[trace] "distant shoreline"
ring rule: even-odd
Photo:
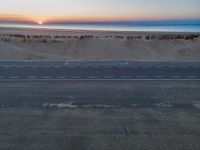
[[[168,31],[128,31],[112,30],[105,30],[101,29],[103,30],[95,29],[96,30],[92,29],[89,30],[85,29],[59,29],[47,27],[38,26],[28,27],[29,26],[25,27],[20,27],[4,26],[0,25],[0,32],[2,29],[13,30],[23,30],[21,31],[27,30],[32,31],[30,30],[35,31],[47,31],[52,32],[50,31],[63,32],[82,32],[95,33],[93,32],[98,33],[96,32],[101,33],[107,33],[124,34],[199,34],[200,36],[200,32],[183,32],[175,31],[177,32],[173,31],[174,32]]]
[[[177,40],[175,39],[182,40],[180,39],[187,40],[191,40],[196,39],[200,37],[200,33],[186,33],[180,32],[182,33],[176,32],[150,32],[124,31],[106,31],[86,30],[80,30],[60,29],[53,29],[33,28],[12,27],[0,27],[0,37],[12,39],[16,40],[16,38],[24,40],[34,40],[38,39],[42,40],[47,39],[57,39],[61,40],[68,39],[81,39],[79,40],[88,39],[110,39],[131,40]]]

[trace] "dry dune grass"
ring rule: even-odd
[[[47,32],[27,30],[26,32],[15,29],[9,30],[8,29],[4,30],[0,29],[0,59],[3,60],[62,60],[66,59],[79,60],[121,60],[123,59],[135,61],[200,61],[200,41],[199,34],[184,34],[182,33],[178,34],[168,33],[170,34],[162,33],[135,33],[121,32],[117,33],[107,32],[103,32],[69,31],[64,32],[56,31],[51,31]]]

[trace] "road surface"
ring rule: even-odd
[[[0,63],[0,81],[7,81],[20,80],[24,81],[29,80],[27,81],[38,80],[200,80],[200,63],[154,63],[150,62],[144,63],[137,62],[119,61],[92,61],[86,62],[82,61],[66,61],[44,62],[11,62],[5,61]]]

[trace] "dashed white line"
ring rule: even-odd
[[[193,79],[197,78],[197,76],[187,76],[187,78]]]
[[[137,78],[147,78],[147,76],[137,76]]]
[[[163,76],[154,76],[154,78],[163,78]]]
[[[114,78],[114,76],[105,76],[106,79],[110,79]]]
[[[6,77],[0,77],[0,79],[4,79]]]
[[[180,76],[170,76],[170,78],[180,78]]]
[[[92,79],[96,79],[100,77],[96,76],[91,76],[88,78]]]
[[[126,79],[130,79],[132,77],[130,76],[121,76],[121,78]]]
[[[44,79],[49,79],[53,77],[43,76],[45,77],[41,77]]]
[[[29,77],[27,78],[29,79],[36,79],[38,77],[31,76]]]
[[[63,76],[60,76],[56,78],[60,79],[65,79],[67,77]]]
[[[81,77],[79,76],[74,76],[73,79],[81,79]]]
[[[15,76],[13,76],[9,78],[13,79],[19,79],[19,77]]]

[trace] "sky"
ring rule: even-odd
[[[103,22],[110,21],[108,22],[117,21],[144,21],[177,20],[200,20],[200,0],[0,0],[0,22],[15,21],[24,21],[40,23],[51,22]]]

